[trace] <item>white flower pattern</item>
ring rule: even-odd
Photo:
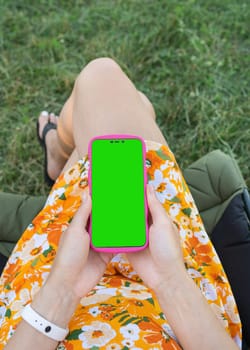
[[[128,339],[132,341],[135,341],[139,339],[139,335],[140,331],[139,327],[135,324],[129,324],[129,325],[121,327],[120,330],[121,333],[125,339]]]
[[[98,347],[106,345],[109,341],[115,337],[116,333],[114,329],[107,323],[95,321],[88,325],[82,327],[82,332],[79,336],[79,338],[82,342],[83,348],[87,348],[87,349],[91,348],[95,346],[99,346]]]
[[[109,263],[103,277],[95,288],[86,296],[82,298],[69,325],[70,330],[69,337],[59,345],[59,349],[72,350],[89,349],[97,347],[104,348],[108,350],[120,350],[126,346],[132,350],[147,349],[154,350],[162,348],[162,341],[168,339],[168,349],[179,349],[178,343],[154,295],[143,283],[130,264],[125,254],[117,254]],[[57,239],[68,226],[80,204],[82,195],[87,186],[87,172],[89,163],[86,156],[75,165],[64,173],[54,185],[44,208],[24,233],[13,252],[0,278],[0,350],[10,337],[20,320],[20,311],[33,297],[46,280],[52,265],[58,244]],[[200,288],[211,307],[224,318],[223,324],[225,328],[239,346],[241,342],[241,331],[239,319],[235,303],[228,282],[216,253],[204,231],[203,225],[191,195],[182,177],[174,158],[169,148],[147,140],[146,145],[148,150],[147,173],[149,181],[153,186],[159,199],[167,213],[172,217],[179,228],[184,259],[189,274]]]

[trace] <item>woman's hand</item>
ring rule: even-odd
[[[60,242],[55,260],[48,278],[31,303],[31,307],[44,318],[58,326],[63,328],[67,328],[69,322],[81,297],[85,295],[98,283],[104,272],[107,264],[111,257],[111,254],[99,254],[89,249],[90,241],[89,235],[86,229],[87,221],[91,211],[91,198],[86,191],[82,204],[68,228],[62,236]],[[23,349],[43,349],[54,350],[57,345],[57,341],[45,336],[36,330],[25,321],[21,321],[17,329],[5,348],[6,350]]]
[[[68,323],[81,297],[85,296],[98,282],[101,278],[112,255],[110,254],[98,253],[90,249],[90,238],[86,228],[87,223],[91,210],[91,199],[87,191],[85,194],[82,204],[78,210],[68,228],[63,234],[60,241],[56,257],[47,281],[35,297],[32,303],[32,307],[44,317],[60,326],[65,327]]]
[[[160,203],[157,199],[152,187],[148,185],[147,194],[149,208],[152,218],[152,224],[149,231],[149,247],[141,252],[128,254],[128,257],[137,272],[148,286],[153,289],[156,294],[159,303],[171,327],[179,341],[183,349],[189,350],[208,349],[225,349],[236,350],[237,347],[215,315],[208,303],[197,286],[186,272],[184,265],[181,249],[179,235],[176,228]],[[210,334],[206,338],[204,334]]]
[[[127,254],[127,256],[138,274],[149,287],[156,291],[163,281],[166,281],[170,278],[176,276],[176,274],[185,272],[185,270],[178,231],[171,219],[166,213],[160,202],[159,202],[151,185],[147,185],[147,196],[149,209],[153,223],[149,227],[149,247],[143,251]]]
[[[48,281],[49,282],[55,285],[62,285],[67,288],[72,290],[75,294],[79,298],[85,295],[96,285],[103,275],[107,264],[112,256],[111,254],[98,253],[90,249],[90,238],[86,228],[87,223],[91,210],[91,198],[86,190],[84,194],[83,202],[67,230],[63,234],[61,238],[58,250]]]

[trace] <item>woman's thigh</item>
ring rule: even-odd
[[[141,95],[130,80],[121,69],[116,62],[108,58],[99,58],[89,63],[83,70],[77,78],[73,92],[74,96],[73,115],[73,135],[78,154],[80,157],[86,154],[89,140],[94,136],[106,134],[134,134],[146,139],[158,142],[162,144],[166,144],[164,137],[154,119],[154,110],[149,101],[145,102]]]

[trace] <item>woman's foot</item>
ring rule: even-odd
[[[47,162],[45,163],[47,167],[46,172],[49,178],[53,181],[55,181],[61,172],[65,164],[66,160],[61,154],[56,127],[58,118],[54,113],[49,113],[44,111],[39,114],[38,120],[38,132],[40,140],[44,143],[45,147],[46,157]],[[49,122],[55,125],[55,127],[48,130],[44,137],[43,134],[44,129]]]

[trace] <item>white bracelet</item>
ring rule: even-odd
[[[42,316],[32,309],[32,308],[29,303],[23,310],[22,313],[22,318],[30,325],[43,334],[54,340],[59,341],[60,341],[64,340],[67,335],[69,331],[69,329],[64,329],[50,322],[44,318]]]

